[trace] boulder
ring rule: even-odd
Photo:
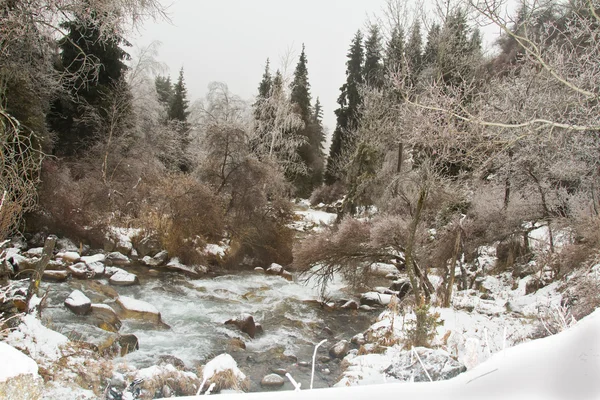
[[[37,263],[41,259],[37,258],[28,258],[23,256],[19,254],[14,254],[10,259],[12,260],[12,264],[17,267],[16,271],[20,272],[30,270],[33,272]]]
[[[138,285],[139,281],[138,277],[134,274],[132,274],[123,270],[121,270],[113,274],[109,279],[109,284],[116,286],[129,286]]]
[[[361,305],[375,306],[379,305],[386,306],[391,302],[392,295],[388,294],[383,294],[375,292],[368,292],[362,294],[360,300]]]
[[[539,267],[537,265],[535,261],[532,261],[526,264],[517,264],[515,265],[513,270],[512,275],[514,278],[524,278],[537,272],[538,272]]]
[[[359,333],[352,337],[351,342],[352,343],[359,346],[366,344],[367,342],[363,333]]]
[[[346,301],[341,307],[343,309],[358,310],[359,306],[359,303],[353,300],[348,300],[350,301]]]
[[[77,315],[85,315],[91,313],[91,300],[80,291],[75,289],[67,298],[64,302],[64,306]]]
[[[160,312],[154,306],[147,302],[124,296],[117,297],[117,303],[120,307],[119,316],[124,319],[132,319],[160,324],[162,323]]]
[[[42,280],[46,282],[54,282],[58,283],[66,281],[69,277],[71,272],[67,271],[61,271],[45,270],[42,276]]]
[[[188,276],[195,278],[202,276],[208,272],[208,268],[204,266],[188,266],[183,264],[179,262],[178,258],[172,258],[166,266],[167,269],[178,272],[183,273]]]
[[[158,355],[158,360],[157,365],[168,365],[168,364],[172,365],[178,369],[180,370],[184,370],[185,368],[185,363],[180,359],[174,356],[170,355],[160,355],[159,357]]]
[[[167,261],[169,258],[168,252],[164,250],[156,254],[153,258],[159,263],[158,266],[164,265]]]
[[[71,263],[75,263],[79,261],[81,257],[79,253],[74,251],[67,251],[65,252],[61,252],[57,253],[56,257],[57,259],[61,259],[66,262]]]
[[[135,335],[131,334],[120,335],[117,341],[120,346],[120,354],[122,357],[139,349],[139,340]]]
[[[256,325],[253,316],[249,314],[243,314],[238,317],[239,318],[227,320],[225,323],[227,325],[234,325],[243,332],[247,334],[252,338],[254,338],[256,333]]]
[[[56,243],[56,248],[60,251],[67,252],[78,252],[79,250],[79,246],[77,246],[74,242],[67,238],[59,238]]]
[[[414,349],[418,354],[429,375],[433,381],[447,380],[455,377],[466,370],[466,367],[461,363],[453,359],[450,354],[442,350],[419,347]],[[404,351],[399,355],[394,357],[393,362],[384,372],[389,375],[402,381],[410,381],[414,377],[414,382],[428,382],[429,379],[423,369],[420,362],[415,362],[414,357],[409,349],[408,351]]]
[[[390,275],[394,276],[398,274],[398,270],[396,266],[392,264],[378,263],[373,263],[369,269],[369,273],[375,276],[384,277]]]
[[[255,266],[254,271],[258,273],[264,274],[265,272],[264,268],[260,267],[256,267]]]
[[[119,252],[115,251],[108,254],[105,259],[105,264],[107,265],[118,266],[125,266],[130,264],[131,262],[129,258],[125,255]]]
[[[284,269],[281,265],[274,263],[272,263],[268,269],[266,271],[267,274],[272,275],[280,275],[283,273]]]
[[[79,260],[89,265],[96,262],[104,263],[106,256],[101,253],[93,255],[80,257],[82,258]]]
[[[89,317],[92,322],[98,327],[106,331],[113,332],[118,332],[122,324],[120,319],[118,315],[113,308],[108,305],[104,304],[91,304],[91,312]]]
[[[346,340],[341,340],[332,347],[330,348],[329,353],[333,358],[340,358],[340,359],[346,356],[350,347],[350,343]]]
[[[66,267],[65,263],[61,260],[50,260],[46,266],[45,270],[64,270]]]
[[[391,286],[390,285],[390,290],[391,290],[397,293],[397,296],[401,299],[405,297],[410,291],[411,289],[410,282],[408,278],[403,278],[405,279],[399,279],[393,282]]]
[[[87,344],[95,351],[103,355],[112,356],[119,354],[120,350],[117,341],[119,336],[116,332],[107,331],[95,326],[80,324],[74,329],[64,332],[69,337],[70,341],[74,341]]]
[[[132,243],[130,241],[121,239],[122,240],[118,240],[115,246],[115,251],[127,256],[130,255],[133,249]]]
[[[144,265],[151,268],[155,268],[161,265],[160,261],[154,258],[147,255],[143,257],[140,262]]]
[[[95,270],[90,267],[86,264],[81,262],[67,266],[67,270],[72,274],[72,276],[78,279],[88,279],[93,278],[96,274]]]
[[[43,247],[37,247],[29,249],[28,250],[24,252],[24,255],[31,258],[36,257],[41,257],[43,253]]]
[[[115,299],[119,296],[117,291],[113,288],[109,286],[96,281],[87,281],[85,284],[88,290],[93,292],[105,298],[111,299]]]
[[[261,380],[261,386],[266,387],[279,387],[283,386],[285,382],[284,378],[279,375],[275,373],[267,375]]]
[[[95,262],[87,263],[86,264],[94,273],[94,277],[97,278],[103,277],[105,274],[106,269],[105,265],[101,262],[97,261],[99,262]]]
[[[293,281],[293,275],[289,272],[285,270],[281,273],[281,275],[282,277],[289,281]]]
[[[42,397],[44,383],[38,374],[38,365],[34,360],[13,347],[3,342],[0,342],[0,358],[2,361],[0,364],[0,398],[7,399],[37,399]]]
[[[152,257],[156,255],[160,250],[160,243],[157,238],[149,237],[144,237],[135,245],[135,249],[137,250],[139,257],[145,257],[147,256]]]

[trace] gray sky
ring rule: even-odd
[[[364,27],[367,16],[380,11],[385,0],[306,0],[300,1],[278,0],[175,0],[168,10],[172,22],[146,22],[134,44],[144,46],[156,40],[162,41],[159,58],[169,66],[172,79],[176,79],[180,67],[184,66],[184,74],[189,98],[192,102],[204,96],[211,81],[226,82],[231,92],[249,100],[255,95],[264,70],[265,60],[270,57],[273,72],[281,65],[281,58],[291,51],[294,57],[288,73],[292,75],[303,42],[306,46],[309,76],[313,101],[318,95],[324,108],[324,123],[331,133],[335,127],[335,108],[340,86],[344,83],[346,55],[352,38],[357,29]]]

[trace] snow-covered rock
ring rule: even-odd
[[[78,279],[88,279],[93,278],[96,274],[96,270],[92,268],[85,263],[81,262],[67,266],[67,270],[72,274],[72,276]],[[102,273],[104,270],[102,267]]]
[[[7,399],[35,399],[40,397],[43,387],[43,382],[38,373],[38,366],[35,361],[10,345],[0,342],[0,382],[0,398]]]
[[[145,257],[147,256],[152,257],[157,254],[160,250],[160,242],[156,238],[147,236],[137,242],[135,247],[140,257]]]
[[[57,253],[56,258],[64,260],[66,262],[71,263],[75,263],[79,261],[80,261],[81,257],[79,253],[75,251],[67,251],[65,252],[61,252]]]
[[[173,258],[167,263],[166,267],[167,269],[183,273],[191,277],[196,278],[202,276],[208,272],[208,268],[204,266],[195,265],[193,266],[189,266],[181,263],[178,258]]]
[[[272,263],[266,271],[267,274],[272,275],[281,275],[284,270],[283,266],[280,265],[276,263]]]
[[[159,267],[161,264],[161,262],[150,256],[146,255],[140,261],[142,264],[148,267],[153,268]]]
[[[152,393],[149,398],[153,398],[156,388],[162,389],[162,395],[166,397],[164,387],[168,384],[169,390],[185,395],[195,395],[201,383],[197,375],[192,372],[186,371],[182,371],[170,364],[164,365],[156,365],[136,371],[129,380],[138,379],[142,379],[143,381],[140,386],[143,392]],[[125,400],[125,395],[122,400]]]
[[[418,347],[411,350],[405,351],[393,359],[392,363],[385,371],[385,373],[401,381],[427,382],[428,380],[437,381],[450,379],[467,370],[463,364],[456,361],[446,352],[442,350]],[[418,360],[412,351],[414,350],[418,355]]]
[[[342,340],[340,341],[330,348],[329,353],[332,357],[337,358],[343,358],[347,353],[349,349],[350,345],[350,343],[346,340]]]
[[[67,298],[64,302],[64,305],[71,311],[77,315],[85,315],[91,312],[91,300],[80,291],[75,289]]]
[[[387,294],[383,294],[376,292],[366,292],[361,295],[360,299],[360,303],[363,305],[373,306],[376,305],[380,305],[387,306],[391,301],[393,295]]]
[[[106,304],[91,304],[91,312],[88,318],[98,327],[106,331],[111,332],[118,332],[121,327],[122,323],[118,315],[113,308]]]
[[[109,279],[109,284],[116,286],[130,286],[139,284],[139,278],[134,274],[130,273],[123,270],[119,270],[119,271],[112,275]]]
[[[230,389],[234,389],[238,390],[247,387],[248,383],[245,375],[238,367],[236,362],[230,354],[223,353],[209,361],[202,369],[202,377],[204,385],[201,390],[206,390],[213,383],[217,384],[216,390]],[[229,373],[234,380],[224,379],[219,379],[219,377],[225,373]]]
[[[119,252],[115,251],[108,254],[105,259],[105,263],[108,265],[121,266],[125,266],[130,264],[131,262],[129,258],[125,255]]]
[[[169,257],[168,252],[165,250],[163,250],[156,254],[153,258],[160,264],[157,265],[163,265],[168,261]]]
[[[135,299],[130,297],[121,296],[116,300],[121,309],[119,313],[120,317],[124,319],[136,319],[151,322],[157,324],[161,324],[161,315],[157,308],[151,304],[144,301]]]
[[[103,263],[107,257],[103,254],[101,253],[90,256],[84,256],[79,260],[89,265],[98,262]]]
[[[6,338],[6,342],[12,346],[27,352],[35,361],[46,360],[57,361],[62,355],[62,347],[68,343],[68,338],[61,334],[45,327],[34,315],[28,314],[23,317],[21,322],[16,330],[11,331]]]
[[[34,257],[41,257],[43,253],[43,247],[35,247],[37,248],[32,248],[27,250],[24,254],[25,256],[33,258]]]

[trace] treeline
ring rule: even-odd
[[[598,71],[599,3],[593,0],[566,2],[525,2],[510,20],[489,3],[445,3],[444,12],[425,31],[419,22],[407,23],[401,19],[386,19],[370,28],[365,41],[359,31],[352,40],[347,61],[347,81],[341,89],[336,127],[326,169],[326,182],[344,187],[345,197],[340,212],[340,224],[331,231],[307,240],[296,249],[293,260],[297,267],[319,275],[325,284],[337,270],[361,281],[372,262],[391,262],[407,272],[414,295],[414,304],[421,344],[425,344],[430,324],[426,311],[431,303],[450,305],[457,267],[463,268],[459,289],[471,289],[480,274],[464,270],[465,263],[476,259],[479,246],[496,242],[499,271],[533,260],[528,233],[539,226],[547,226],[549,248],[535,259],[536,272],[547,271],[555,279],[595,258],[600,247],[598,204],[598,153],[600,149],[597,94],[600,83]],[[502,33],[492,56],[483,55],[480,34],[467,16],[476,15],[498,26]],[[313,203],[333,201],[329,195],[340,191],[329,186],[313,193]],[[427,277],[433,269],[444,279],[436,293]],[[548,283],[540,272],[536,284],[540,287]],[[389,9],[401,9],[400,2],[388,1]],[[559,234],[562,250],[556,251]]]

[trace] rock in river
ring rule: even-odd
[[[116,286],[130,286],[134,285],[139,284],[139,278],[134,274],[129,273],[123,270],[119,270],[119,271],[112,275],[109,279],[109,284]]]
[[[274,373],[272,374],[266,375],[261,381],[261,386],[268,387],[280,387],[284,385],[285,381],[280,375]]]
[[[119,313],[120,317],[124,319],[133,319],[151,322],[157,324],[161,324],[161,314],[154,306],[146,302],[128,297],[121,296],[116,300],[121,309]]]
[[[71,311],[77,315],[85,315],[91,312],[91,306],[92,304],[89,298],[82,293],[82,292],[78,290],[74,290],[67,298],[64,302],[64,305]]]

